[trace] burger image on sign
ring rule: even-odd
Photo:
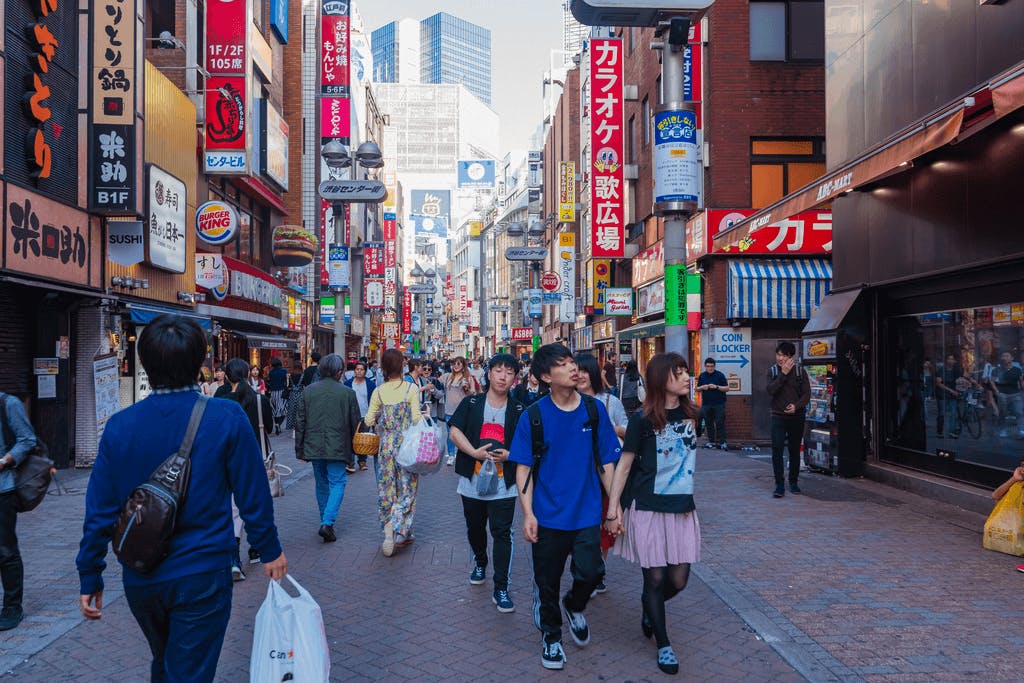
[[[278,266],[300,267],[307,265],[312,262],[317,250],[318,241],[315,235],[300,226],[292,225],[282,225],[276,227],[273,232],[272,244],[274,264]]]
[[[220,201],[209,201],[198,207],[196,215],[196,230],[198,238],[204,243],[214,246],[220,246],[229,242],[237,236],[239,229],[239,221],[237,213],[232,206]]]

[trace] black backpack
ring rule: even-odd
[[[37,436],[35,446],[14,470],[16,498],[15,505],[16,512],[26,512],[35,509],[46,496],[52,479],[54,463],[48,456],[48,448]],[[2,432],[4,451],[13,446],[16,439],[8,423],[6,408],[7,394],[0,392],[0,425]]]
[[[531,468],[523,487],[524,494],[529,486],[531,479],[536,480],[539,475],[539,465],[548,448],[544,440],[542,418],[539,405],[535,402],[528,407],[526,412],[530,420],[533,461]],[[592,452],[596,471],[600,474],[603,469],[598,448],[598,430],[599,418],[596,401],[591,395],[581,394],[588,416],[586,424],[591,427],[592,441]]]
[[[113,539],[113,550],[120,560],[139,574],[149,574],[167,557],[175,530],[177,514],[184,504],[190,480],[191,466],[190,456],[194,440],[209,398],[200,394],[195,404],[180,448],[160,465],[147,480],[132,491],[122,509],[115,525]]]

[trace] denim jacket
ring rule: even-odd
[[[2,431],[3,450],[0,457],[8,453],[14,458],[15,467],[20,464],[34,447],[36,443],[35,434],[21,401],[12,395],[0,393],[0,398],[4,403],[6,422],[5,427]],[[4,493],[14,490],[15,485],[13,468],[5,468],[0,473],[0,493]],[[14,438],[13,444],[7,442],[12,434]]]

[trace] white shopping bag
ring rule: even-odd
[[[330,662],[328,647],[320,608],[310,594],[290,576],[285,576],[299,593],[296,598],[288,594],[278,581],[270,581],[266,597],[256,616],[250,666],[250,683],[280,683],[285,680],[300,683],[325,683],[329,682]]]

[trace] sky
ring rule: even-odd
[[[442,11],[453,14],[492,31],[492,107],[501,119],[501,151],[526,150],[530,136],[542,119],[542,82],[544,72],[549,70],[550,49],[561,49],[561,0],[364,0],[355,5],[364,18],[368,33],[391,21],[407,17],[420,20]]]

